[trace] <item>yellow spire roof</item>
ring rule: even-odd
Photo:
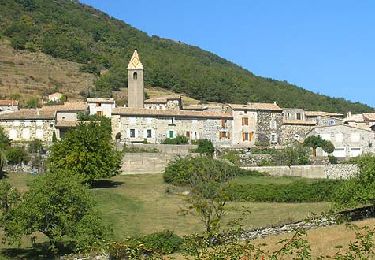
[[[137,50],[135,50],[130,61],[128,65],[128,69],[143,69],[143,65],[140,60]]]

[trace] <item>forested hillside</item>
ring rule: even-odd
[[[251,101],[271,102],[276,101],[283,107],[299,107],[311,110],[321,110],[343,112],[349,111],[356,112],[368,111],[372,109],[364,104],[349,102],[343,99],[322,96],[287,83],[257,76],[246,70],[209,52],[178,42],[148,35],[124,23],[88,6],[80,4],[76,1],[62,0],[0,0],[0,36],[9,38],[14,49],[26,49],[32,51],[41,51],[55,57],[77,62],[82,64],[81,71],[101,75],[95,84],[96,90],[88,95],[110,95],[111,91],[127,85],[127,63],[134,49],[138,49],[145,68],[145,79],[147,85],[167,88],[175,92],[182,93],[203,101],[232,102],[243,103]]]

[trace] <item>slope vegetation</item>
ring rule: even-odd
[[[55,57],[81,63],[81,71],[102,75],[95,83],[96,91],[93,95],[110,95],[112,90],[117,90],[122,87],[126,87],[127,77],[126,67],[133,50],[138,49],[141,54],[146,70],[145,75],[146,84],[150,86],[161,86],[178,93],[184,93],[189,96],[203,101],[232,102],[244,103],[250,101],[277,102],[283,107],[299,107],[312,110],[322,110],[344,112],[348,111],[359,112],[372,110],[364,104],[350,102],[343,99],[333,98],[316,94],[285,82],[259,77],[244,69],[211,53],[196,47],[146,34],[121,21],[115,19],[99,11],[75,1],[61,0],[9,0],[0,2],[0,34],[10,39],[13,47],[17,49],[39,50]]]

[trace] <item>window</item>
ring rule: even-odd
[[[103,112],[101,111],[97,111],[96,114],[98,116],[103,116]]]
[[[136,130],[134,129],[130,129],[130,138],[135,138],[136,136]]]
[[[271,120],[273,121],[270,121],[270,128],[273,129],[277,129],[277,122],[275,120]]]
[[[299,120],[301,120],[302,119],[301,114],[302,113],[297,113],[296,115],[296,119]]]
[[[101,102],[97,102],[96,105],[97,107],[101,107],[102,103],[101,105]]]
[[[223,119],[221,119],[221,126],[222,128],[226,128],[226,126],[227,120]]]
[[[249,118],[245,117],[243,118],[242,119],[242,124],[243,126],[248,125],[248,119]]]
[[[248,132],[244,132],[243,131],[242,136],[243,141],[249,141],[249,133]]]
[[[171,130],[168,132],[168,137],[170,138],[174,138],[174,132],[175,131]]]
[[[220,131],[220,139],[227,139],[227,133],[222,131],[221,133]]]
[[[271,143],[275,144],[276,143],[278,142],[277,134],[276,133],[272,133],[271,136]]]
[[[133,75],[133,80],[137,80],[137,72],[134,72]]]
[[[186,137],[189,138],[190,138],[190,131],[186,131]]]
[[[151,129],[147,129],[147,138],[151,138],[152,136],[152,130]]]
[[[168,125],[175,125],[175,119],[176,118],[172,117],[170,119],[170,124]]]

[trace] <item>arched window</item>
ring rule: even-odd
[[[133,80],[137,80],[137,72],[134,72],[133,75]]]

